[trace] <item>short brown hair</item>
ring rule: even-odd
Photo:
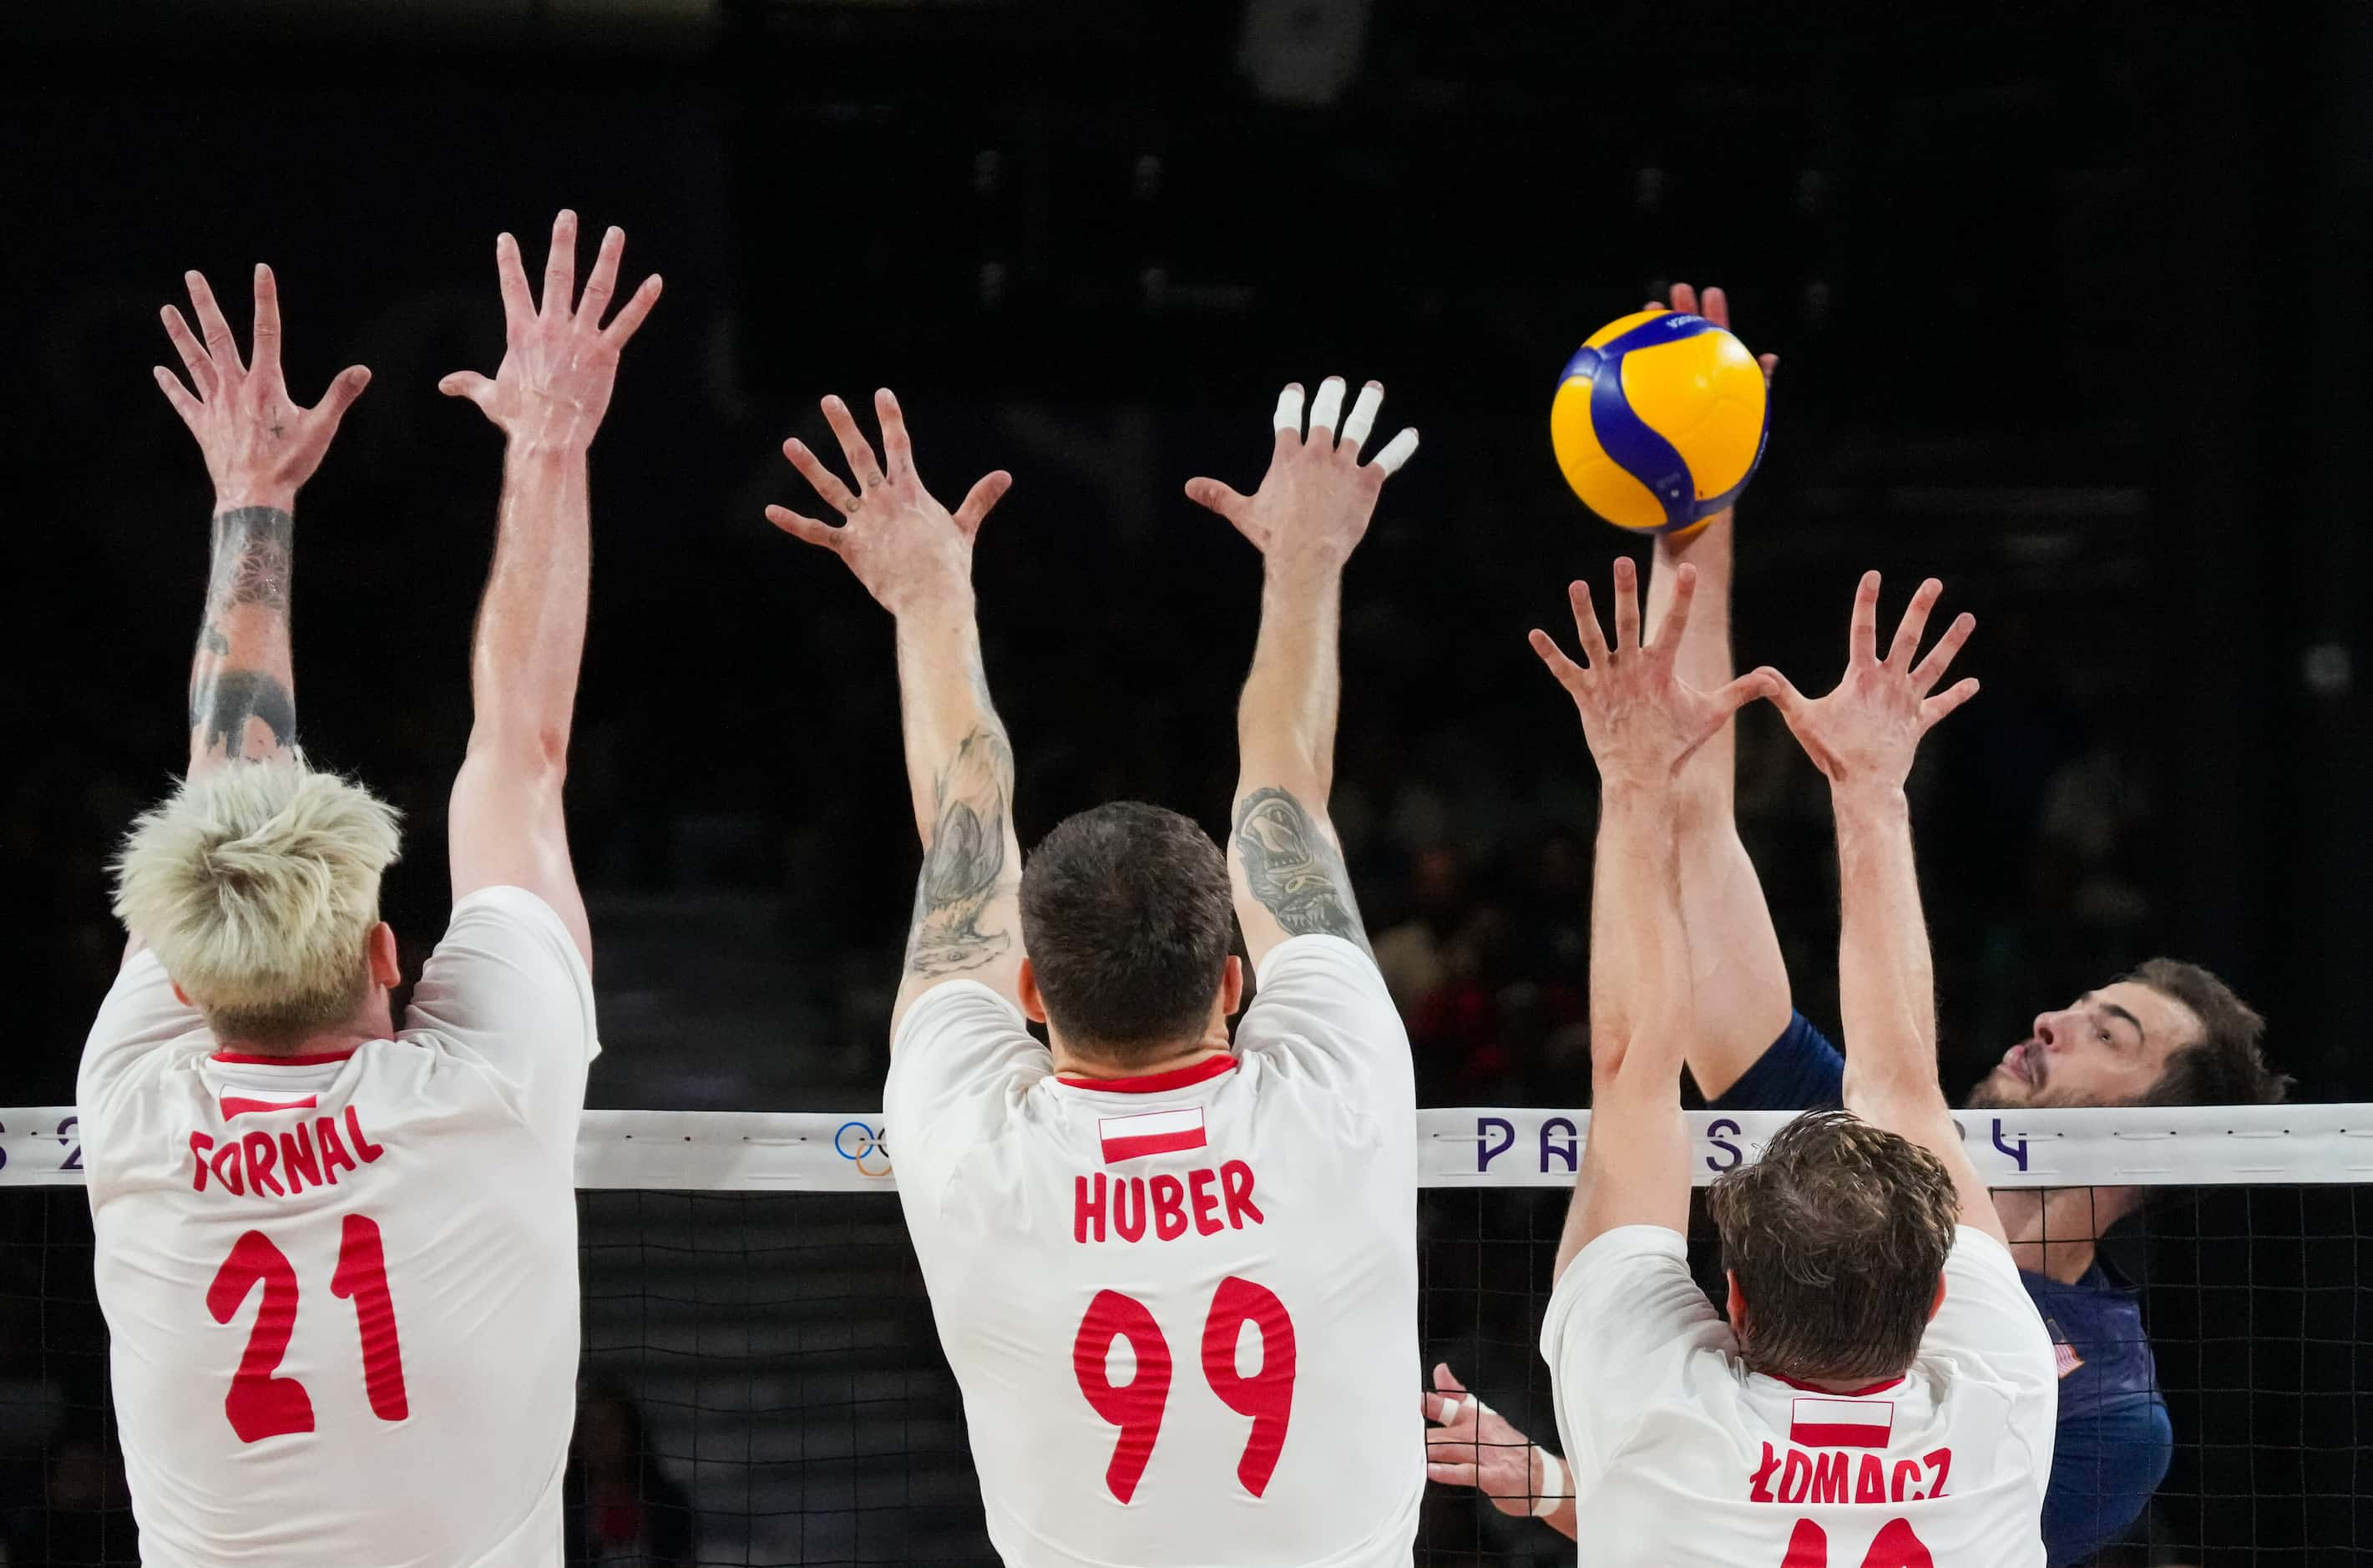
[[[1734,1275],[1748,1310],[1737,1330],[1743,1358],[1756,1371],[1800,1379],[1843,1380],[1888,1377],[1900,1374],[1913,1360],[1932,1313],[1943,1266],[1954,1241],[1960,1202],[1953,1178],[1930,1151],[1841,1109],[1809,1111],[1789,1124],[1768,1143],[1759,1160],[1724,1174],[1709,1190],[1709,1209],[1722,1237],[1724,1268]]]
[[[1233,934],[1232,896],[1225,862],[1212,838],[1190,819],[1162,807],[1128,801],[1110,803],[1069,817],[1043,838],[1025,861],[1020,893],[1023,943],[1050,1019],[1071,1041],[1126,1065],[1202,1031],[1222,982]]]
[[[2202,1022],[2203,1036],[2173,1051],[2167,1059],[2159,1078],[2140,1103],[2153,1106],[2275,1104],[2285,1098],[2293,1080],[2269,1067],[2262,1048],[2266,1021],[2217,976],[2198,965],[2156,956],[2122,977],[2148,987],[2190,1009]]]

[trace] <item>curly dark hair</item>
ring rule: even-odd
[[[2270,1067],[2262,1049],[2266,1021],[2218,977],[2203,966],[2166,957],[2155,957],[2121,977],[2151,988],[2191,1010],[2202,1021],[2204,1036],[2169,1054],[2160,1077],[2139,1103],[2151,1106],[2274,1104],[2285,1100],[2294,1080]]]

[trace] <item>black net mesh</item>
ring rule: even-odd
[[[990,1562],[959,1403],[893,1195],[612,1190],[581,1194],[585,1381],[567,1496],[568,1562],[726,1564]],[[2255,1185],[2181,1188],[2115,1227],[2103,1255],[2139,1292],[2175,1440],[2166,1480],[2103,1564],[2373,1563],[2373,1208],[2362,1188]],[[137,1549],[107,1395],[104,1328],[92,1293],[89,1216],[77,1188],[21,1188],[0,1194],[0,1516],[9,1565],[136,1563]],[[1421,1340],[1428,1370],[1442,1363],[1520,1432],[1556,1446],[1548,1376],[1535,1345],[1566,1194],[1544,1188],[1427,1190],[1420,1198]],[[1416,1560],[1431,1568],[1572,1562],[1573,1547],[1512,1499],[1513,1516],[1467,1491],[1430,1489]],[[1692,1255],[1711,1289],[1720,1266],[1701,1221]]]

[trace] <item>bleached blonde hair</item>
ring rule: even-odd
[[[286,1045],[350,1018],[368,989],[368,938],[378,921],[380,876],[399,854],[398,813],[355,780],[310,769],[295,750],[266,762],[234,762],[184,780],[174,794],[136,819],[115,862],[115,914],[157,953],[169,975],[224,1037]]]

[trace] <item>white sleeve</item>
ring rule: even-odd
[[[574,1138],[590,1062],[599,1052],[590,976],[581,954],[557,914],[537,895],[514,886],[494,886],[473,891],[455,905],[446,932],[425,965],[405,1019],[404,1038],[477,1064],[491,1075],[529,1126],[540,1132]]]
[[[1944,1268],[1945,1297],[1923,1337],[1922,1352],[1962,1363],[1988,1378],[2009,1385],[2021,1401],[2040,1398],[2055,1410],[2059,1376],[2050,1334],[2005,1246],[1981,1230],[1960,1225]]]
[[[91,1141],[95,1116],[128,1072],[159,1048],[196,1035],[212,1043],[201,1013],[174,996],[171,981],[154,950],[144,947],[124,963],[107,993],[85,1043],[77,1074],[76,1099],[86,1141]]]
[[[1685,1236],[1661,1225],[1626,1225],[1601,1233],[1574,1258],[1551,1294],[1541,1331],[1540,1351],[1549,1368],[1558,1422],[1577,1499],[1585,1496],[1636,1431],[1651,1406],[1676,1394],[1683,1387],[1685,1363],[1692,1354],[1721,1350],[1730,1340],[1727,1328],[1689,1272]]]
[[[1272,948],[1258,969],[1256,995],[1233,1035],[1239,1054],[1267,1056],[1289,1071],[1338,1086],[1357,1095],[1363,1105],[1408,1113],[1415,1105],[1413,1069],[1408,1034],[1374,959],[1350,941],[1326,933],[1294,936]]]
[[[1023,1092],[1052,1072],[1051,1054],[1027,1030],[1026,1020],[1011,1000],[976,981],[954,980],[934,987],[909,1005],[892,1041],[892,1058],[883,1097],[884,1136],[904,1192],[932,1191],[971,1149],[995,1136],[1008,1125]]]

